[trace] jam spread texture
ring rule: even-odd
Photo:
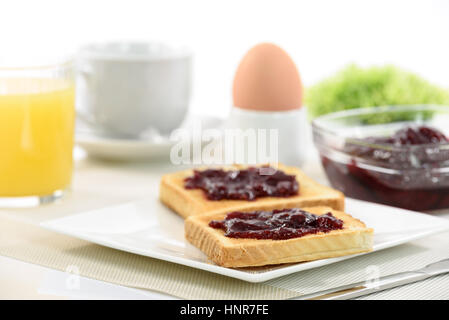
[[[321,215],[317,215],[295,208],[293,209],[288,209],[269,211],[258,211],[245,213],[241,212],[232,212],[228,214],[224,220],[214,220],[209,223],[210,227],[223,230],[225,232],[225,236],[233,238],[268,239],[277,240],[281,240],[301,237],[310,234],[315,234],[321,232],[328,232],[335,230],[343,229],[343,221],[333,216],[331,212]]]
[[[224,199],[237,200],[246,200],[251,201],[261,197],[288,197],[298,194],[299,186],[295,176],[286,174],[284,172],[268,167],[263,167],[264,171],[260,170],[262,168],[250,168],[243,170],[225,171],[221,169],[210,169],[202,171],[195,170],[193,176],[189,177],[185,179],[185,188],[190,189],[203,189],[208,200],[220,200]]]
[[[449,208],[449,173],[438,170],[449,166],[449,148],[442,148],[443,144],[449,143],[449,138],[436,129],[425,126],[418,126],[414,127],[406,127],[397,131],[389,137],[366,137],[361,144],[347,143],[342,151],[352,157],[347,163],[341,163],[322,155],[322,162],[327,175],[332,185],[350,197],[420,211]],[[373,144],[386,146],[384,148],[374,147]]]

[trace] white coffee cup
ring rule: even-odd
[[[131,43],[122,42],[118,43],[91,44],[81,49],[77,61],[77,111],[80,117],[89,124],[114,135],[130,137],[136,137],[149,130],[156,130],[162,134],[167,134],[178,127],[184,119],[188,109],[191,93],[192,63],[192,53],[185,47],[179,47],[162,43]]]

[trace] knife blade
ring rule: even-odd
[[[302,300],[341,300],[350,299],[399,286],[423,280],[431,277],[449,272],[449,259],[446,259],[430,264],[418,270],[398,273],[382,277],[373,281],[363,281],[318,292],[301,296],[301,297],[296,298]]]

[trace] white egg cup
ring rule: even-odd
[[[307,125],[306,114],[304,108],[287,111],[259,111],[242,109],[237,107],[233,107],[229,117],[225,123],[225,128],[246,130],[249,129],[264,129],[268,132],[272,129],[277,129],[278,134],[277,153],[279,162],[287,165],[300,166],[303,164],[306,155],[308,151],[306,132]]]

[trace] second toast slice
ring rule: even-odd
[[[167,206],[183,217],[186,218],[190,216],[239,210],[260,210],[267,207],[277,208],[276,207],[288,208],[320,206],[327,206],[337,210],[344,210],[344,197],[342,193],[329,187],[322,186],[306,175],[299,169],[294,167],[279,165],[278,169],[290,175],[294,175],[299,184],[299,194],[294,196],[286,197],[269,197],[259,198],[253,201],[235,200],[222,200],[216,201],[207,199],[203,191],[198,189],[186,189],[184,186],[184,180],[193,174],[193,170],[187,170],[164,175],[161,180],[160,187],[160,200]],[[248,168],[249,166],[235,165],[225,168],[227,170],[239,170]]]

